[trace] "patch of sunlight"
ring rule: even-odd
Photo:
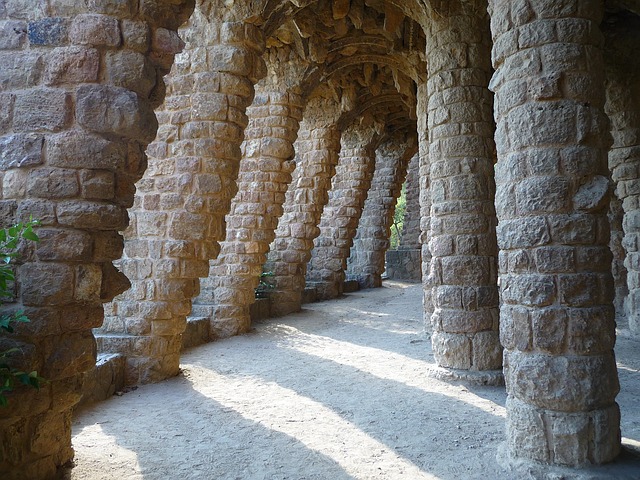
[[[618,362],[617,365],[617,369],[619,370],[623,370],[635,373],[640,373],[640,369],[636,369],[623,364]]]
[[[137,453],[118,444],[118,441],[115,435],[110,435],[104,431],[100,423],[93,424],[84,426],[81,430],[73,435],[72,440],[73,445],[76,451],[82,451],[81,460],[83,464],[88,464],[99,465],[103,464],[105,458],[109,458],[109,463],[114,471],[126,473],[126,478],[131,480],[138,479],[143,479],[142,469],[139,463]],[[106,471],[102,472],[92,471],[91,480],[105,480],[112,479],[112,471]],[[72,470],[72,479],[74,478]],[[77,457],[76,461],[80,461]]]
[[[290,335],[286,335],[279,344],[283,347],[352,367],[382,379],[395,381],[424,391],[428,393],[438,393],[467,403],[483,411],[496,416],[506,417],[506,409],[497,403],[474,394],[462,386],[454,386],[427,377],[427,371],[435,365],[390,351],[372,347],[363,346],[318,335],[305,333],[288,324],[280,326],[289,330]]]
[[[356,478],[377,478],[382,473],[379,466],[383,465],[386,478],[399,478],[436,480],[440,478],[423,471],[416,465],[400,456],[384,444],[374,439],[326,406],[272,382],[266,382],[256,377],[247,377],[237,378],[223,375],[196,365],[189,365],[189,369],[195,374],[189,376],[193,389],[224,406],[233,410],[243,417],[264,427],[287,435],[295,439],[310,449],[318,452],[332,459],[348,474]],[[198,370],[207,372],[199,376]]]
[[[626,437],[622,437],[622,442],[623,446],[630,448],[639,452],[640,454],[640,441]]]

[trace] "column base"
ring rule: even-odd
[[[517,478],[543,480],[636,480],[640,471],[640,442],[624,439],[620,455],[612,462],[604,465],[579,468],[562,467],[534,462],[530,460],[519,458],[514,458],[509,455],[506,441],[501,443],[498,449],[496,457],[499,466],[507,472],[506,478]]]
[[[475,385],[494,386],[504,386],[504,376],[502,370],[496,370],[478,371],[455,369],[437,366],[430,366],[427,370],[428,375],[439,380],[450,382],[462,382]]]

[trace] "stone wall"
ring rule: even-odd
[[[0,2],[0,152],[2,185],[1,216],[4,226],[32,217],[41,221],[40,241],[35,248],[23,251],[17,273],[15,302],[4,309],[22,308],[32,322],[20,325],[0,349],[9,344],[20,347],[25,355],[17,367],[37,371],[49,381],[37,392],[19,387],[10,397],[11,408],[0,409],[0,470],[4,479],[45,478],[53,476],[57,467],[71,460],[71,411],[80,398],[83,373],[96,366],[96,345],[91,329],[103,324],[102,304],[129,287],[129,282],[111,263],[122,255],[122,238],[118,232],[128,226],[127,208],[133,204],[134,184],[146,167],[145,148],[156,135],[157,123],[153,110],[164,98],[163,75],[167,73],[175,55],[183,46],[175,30],[190,15],[189,1],[143,2],[124,0],[114,4],[108,2],[32,1],[9,0]]]

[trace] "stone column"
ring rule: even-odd
[[[420,220],[421,216],[420,207],[420,174],[419,170],[420,164],[420,154],[415,154],[408,163],[405,185],[406,204],[402,230],[399,245],[399,249],[406,250],[418,250],[421,248],[420,239]]]
[[[427,82],[417,85],[417,106],[416,110],[417,116],[418,147],[419,191],[420,215],[420,235],[419,240],[421,251],[423,298],[423,327],[425,332],[430,333],[432,329],[431,319],[434,309],[432,296],[431,263],[432,256],[429,244],[431,235],[431,201],[430,178],[429,147],[428,118],[427,110],[428,99]]]
[[[409,146],[405,140],[406,133],[400,138],[394,137],[381,144],[376,151],[375,169],[373,179],[364,206],[348,261],[347,274],[357,279],[361,288],[373,288],[382,286],[382,275],[385,270],[385,256],[390,244],[390,237],[396,203],[401,191],[406,172],[408,161],[415,149],[413,145]]]
[[[552,2],[520,2],[518,11],[511,0],[491,0],[490,5],[493,48],[496,133],[498,155],[496,203],[499,221],[498,238],[500,249],[501,337],[505,350],[505,377],[507,388],[507,444],[505,462],[508,466],[527,463],[577,467],[611,461],[620,451],[619,410],[614,398],[619,390],[613,347],[615,339],[611,261],[607,215],[609,196],[607,153],[610,141],[604,107],[602,36],[598,27],[604,8],[597,0],[565,0]]]
[[[341,294],[345,277],[346,263],[371,182],[375,166],[375,151],[374,143],[377,139],[376,125],[365,127],[353,124],[342,133],[340,157],[329,195],[329,200],[323,212],[319,226],[320,234],[314,242],[314,247],[308,267],[306,278],[316,286],[319,300],[335,298]]]
[[[254,98],[254,83],[265,74],[264,63],[260,55],[264,48],[263,34],[256,26],[237,21],[221,21],[197,9],[188,28],[184,29],[188,49],[178,58],[167,87],[167,100],[158,115],[161,123],[157,139],[149,148],[149,169],[139,184],[134,207],[130,212],[132,224],[125,233],[127,239],[121,267],[132,282],[132,289],[112,302],[98,339],[100,351],[126,355],[126,384],[132,384],[156,381],[178,373],[182,333],[186,325],[186,316],[191,310],[191,299],[199,293],[199,278],[209,274],[209,260],[217,256],[225,228],[224,217],[237,190],[236,181],[241,154],[240,148],[247,123],[246,109]]]
[[[191,12],[187,1],[156,2],[159,10],[131,0],[107,6],[103,3],[10,1],[0,3],[0,178],[2,185],[0,208],[3,227],[32,217],[41,221],[39,244],[21,250],[14,301],[4,305],[3,312],[21,309],[32,321],[18,325],[14,334],[0,339],[0,350],[16,345],[23,351],[15,366],[28,371],[35,370],[48,381],[39,391],[18,386],[9,396],[9,407],[0,409],[0,474],[3,479],[53,478],[58,467],[71,460],[71,414],[81,395],[81,374],[96,366],[96,344],[91,329],[103,323],[103,304],[128,287],[128,281],[111,263],[122,254],[122,237],[118,234],[128,223],[126,208],[133,203],[134,182],[142,175],[146,164],[144,150],[156,135],[157,123],[152,110],[163,97],[163,77],[182,45],[175,31]]]
[[[331,181],[334,174],[340,150],[340,133],[336,125],[340,114],[340,106],[328,98],[318,97],[308,101],[295,146],[296,154],[296,166],[291,183],[286,195],[284,210],[277,229],[273,247],[268,256],[268,269],[274,272],[275,291],[271,292],[273,315],[284,315],[300,310],[305,283],[306,266],[310,259],[314,239],[319,235],[319,224],[323,209],[327,202]]]
[[[499,340],[497,277],[497,252],[495,225],[493,165],[494,159],[492,96],[487,87],[491,76],[489,20],[485,12],[487,3],[480,0],[463,1],[439,2],[441,7],[427,27],[428,111],[431,207],[430,239],[432,296],[434,310],[431,320],[433,331],[432,342],[435,359],[439,366],[462,370],[493,371],[496,382],[502,362],[502,351]],[[459,373],[471,379],[476,375]],[[484,375],[477,379],[483,382],[488,378]]]
[[[612,199],[610,210],[612,233],[610,246],[614,256],[612,267],[614,275],[616,294],[615,304],[619,327],[624,325],[623,321],[628,319],[628,326],[632,332],[640,333],[640,139],[640,77],[637,73],[616,67],[608,68],[606,87],[607,98],[606,109],[611,121],[611,130],[614,142],[608,156],[609,167],[615,186],[615,194]]]
[[[209,317],[211,326],[210,330],[212,339],[226,337],[248,331],[251,325],[250,306],[255,300],[255,289],[258,285],[270,243],[274,240],[276,227],[282,213],[285,196],[295,164],[292,160],[294,155],[293,147],[302,115],[302,98],[295,89],[287,93],[278,93],[278,85],[259,86],[253,105],[248,109],[249,125],[245,134],[244,152],[238,181],[239,191],[233,201],[231,211],[227,218],[227,236],[221,247],[221,254],[211,265],[209,277],[201,281],[201,294],[194,302],[192,315]]]

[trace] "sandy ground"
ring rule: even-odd
[[[254,333],[194,348],[183,356],[183,375],[158,384],[145,386],[85,409],[75,417],[73,443],[77,454],[71,479],[236,479],[241,480],[439,479],[448,480],[516,478],[500,469],[496,461],[496,450],[504,438],[505,393],[502,387],[463,386],[443,382],[424,374],[434,364],[429,339],[422,331],[421,286],[386,281],[383,288],[350,294],[338,300],[307,305],[301,313],[257,323]],[[622,411],[623,442],[640,447],[640,341],[624,336],[619,339],[617,350],[622,390],[618,398]],[[628,468],[614,478],[640,478],[640,471]]]

